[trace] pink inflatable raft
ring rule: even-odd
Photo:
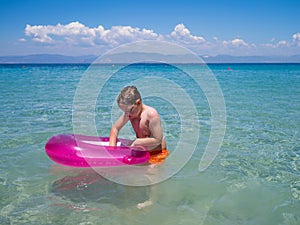
[[[108,167],[113,166],[136,165],[148,162],[150,155],[148,151],[144,147],[140,146],[128,147],[131,141],[126,139],[118,139],[116,147],[109,146],[109,137],[99,137],[71,134],[59,134],[50,138],[46,144],[45,148],[46,152],[50,159],[57,163],[68,166],[79,167]]]

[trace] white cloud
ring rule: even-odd
[[[19,38],[19,41],[21,42],[25,42],[28,41],[24,38]]]
[[[205,42],[205,40],[203,37],[197,36],[192,35],[188,29],[186,28],[184,24],[180,24],[176,25],[173,31],[172,30],[170,37],[171,35],[172,39],[181,43],[188,44],[197,44]]]
[[[289,42],[285,40],[283,40],[279,41],[276,45],[276,47],[289,47],[290,45],[290,43]]]
[[[271,41],[271,43],[267,43],[260,45],[263,47],[274,49],[279,49],[286,48],[290,50],[292,50],[292,48],[297,51],[296,52],[293,53],[299,54],[299,49],[297,47],[300,47],[300,33],[296,33],[291,36],[292,40],[290,41],[285,40],[281,40],[275,43],[275,39],[273,38]],[[298,49],[298,53],[297,50]]]
[[[290,47],[291,46],[290,42],[289,42],[285,40],[281,40],[275,43],[271,42],[273,43],[269,43],[261,44],[261,46],[266,48],[275,49],[287,47]]]
[[[300,33],[296,33],[292,35],[292,39],[294,44],[298,46],[300,46]]]
[[[296,33],[292,35],[292,40],[289,41],[283,40],[275,42],[275,38],[272,38],[269,43],[259,44],[249,43],[240,38],[235,38],[228,40],[223,40],[218,37],[212,37],[211,41],[206,40],[205,37],[193,35],[189,29],[182,23],[176,25],[171,33],[167,34],[159,34],[150,29],[127,26],[113,26],[106,30],[102,25],[95,27],[89,27],[79,22],[72,22],[65,25],[59,23],[56,25],[31,25],[27,24],[25,28],[25,35],[31,38],[32,42],[36,42],[47,45],[47,50],[52,49],[56,49],[56,51],[61,51],[66,49],[70,52],[79,52],[84,51],[88,54],[97,52],[117,46],[121,44],[144,40],[154,40],[171,41],[190,49],[198,54],[205,55],[230,54],[235,55],[255,54],[259,55],[264,52],[269,54],[280,52],[287,48],[291,52],[295,52],[299,51],[300,43],[300,33]],[[29,38],[20,38],[19,41],[25,44],[32,44]]]
[[[33,41],[44,43],[54,44],[63,41],[67,42],[69,44],[90,44],[91,46],[104,44],[113,46],[116,45],[132,41],[143,40],[151,40],[155,39],[159,36],[151,30],[137,28],[133,28],[130,26],[113,26],[110,30],[106,30],[103,26],[99,25],[100,26],[94,28],[90,28],[78,22],[73,22],[66,25],[57,24],[56,26],[50,25],[43,26],[41,25],[26,25],[25,31],[25,35],[33,37]]]
[[[153,30],[142,29],[138,28],[133,28],[130,26],[114,26],[109,30],[103,30],[103,32],[100,32],[100,37],[99,41],[104,41],[104,42],[114,46],[117,45],[124,43],[135,41],[144,40],[154,40],[160,35],[156,34]]]
[[[249,44],[244,41],[244,40],[239,38],[235,38],[235,39],[227,41],[223,41],[223,45],[226,47],[249,47]]]

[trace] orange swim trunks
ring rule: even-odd
[[[154,154],[150,154],[150,158],[148,162],[151,164],[153,164],[162,163],[167,157],[169,153],[170,152],[166,149],[162,149],[164,150],[158,152],[158,153],[155,152]]]

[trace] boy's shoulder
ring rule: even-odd
[[[157,117],[159,117],[159,115],[156,109],[150,106],[146,106],[146,112],[147,116],[149,119]]]

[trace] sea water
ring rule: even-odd
[[[56,134],[73,132],[72,114],[74,109],[73,101],[79,84],[89,65],[0,65],[0,72],[0,155],[0,224],[162,224],[203,224],[207,225],[228,224],[278,224],[295,225],[300,224],[300,139],[299,131],[300,119],[300,64],[217,64],[208,66],[221,87],[226,107],[226,133],[216,158],[206,170],[199,172],[198,166],[208,141],[211,127],[211,115],[209,103],[201,91],[192,91],[197,88],[191,79],[176,81],[182,72],[173,67],[159,64],[145,64],[134,66],[121,70],[118,79],[111,78],[99,93],[100,97],[96,100],[94,122],[99,135],[107,137],[111,125],[120,114],[114,102],[121,87],[132,82],[134,77],[153,76],[164,77],[179,83],[195,104],[199,118],[200,131],[195,151],[186,165],[170,178],[151,186],[125,186],[106,179],[91,169],[79,169],[57,165],[48,158],[44,149],[45,144],[50,137]],[[177,146],[182,128],[180,122],[184,119],[176,110],[177,106],[154,94],[146,97],[144,102],[155,107],[161,115],[164,132],[170,153]],[[121,135],[128,138],[135,138],[130,125]],[[146,201],[154,195],[151,206],[140,209],[137,205]],[[100,68],[103,73],[118,65],[107,65]],[[191,68],[196,65],[185,65]],[[81,131],[85,133],[84,125]]]

